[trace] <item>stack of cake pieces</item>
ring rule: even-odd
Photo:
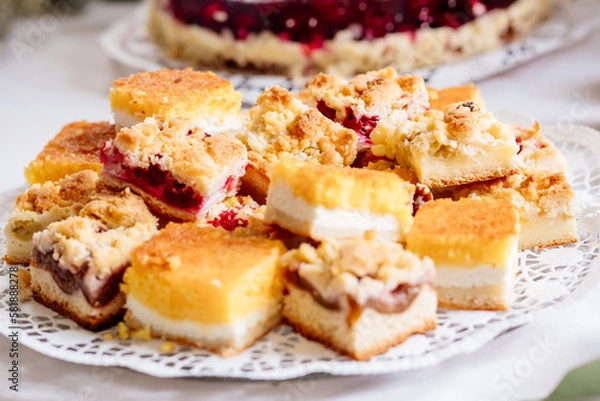
[[[6,228],[7,262],[30,264],[32,293],[37,301],[92,331],[111,327],[124,316],[126,324],[154,336],[197,346],[227,357],[239,353],[284,320],[302,334],[355,359],[366,360],[415,335],[436,329],[436,308],[504,310],[510,308],[519,249],[556,246],[577,241],[574,194],[564,175],[565,161],[556,147],[542,135],[539,124],[527,129],[500,123],[486,110],[478,90],[473,85],[436,90],[427,87],[419,76],[400,76],[389,68],[363,74],[349,80],[321,73],[297,95],[277,86],[265,90],[247,114],[241,111],[241,94],[226,80],[211,73],[166,69],[118,79],[109,93],[116,124],[79,122],[67,125],[25,169],[31,187],[18,198]]]

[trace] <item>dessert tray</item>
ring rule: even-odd
[[[578,218],[580,240],[577,244],[536,252],[530,250],[519,253],[519,270],[512,309],[506,312],[438,311],[438,328],[426,335],[415,335],[403,344],[367,362],[353,361],[295,333],[287,325],[281,325],[244,352],[232,358],[222,358],[209,352],[189,347],[177,346],[174,352],[161,352],[162,340],[119,340],[117,327],[96,334],[80,328],[73,322],[30,300],[21,303],[17,327],[21,344],[49,356],[71,362],[92,365],[125,367],[157,377],[214,377],[262,380],[281,380],[300,377],[311,374],[358,375],[398,372],[436,365],[453,356],[474,351],[508,330],[518,327],[546,315],[554,309],[568,304],[598,283],[596,269],[600,268],[600,133],[590,128],[578,126],[545,127],[544,132],[562,151],[570,167],[569,180],[573,186],[581,211]],[[5,335],[16,328],[9,320],[11,266],[3,262],[0,268],[0,332]],[[0,224],[4,226],[18,192],[0,194]],[[0,252],[5,253],[3,235]]]
[[[568,45],[584,37],[600,25],[600,3],[594,0],[576,0],[564,1],[556,0],[551,17],[525,38],[510,43],[497,50],[467,59],[457,63],[417,70],[412,72],[423,77],[428,85],[435,87],[444,87],[474,82],[512,68],[547,53]],[[135,70],[152,71],[163,67],[182,68],[184,64],[175,60],[168,59],[150,39],[146,31],[147,5],[142,5],[128,18],[116,23],[104,32],[100,39],[103,49],[112,59]],[[270,76],[220,71],[215,71],[221,76],[231,81],[237,89],[244,92],[244,105],[253,105],[257,96],[261,93],[265,86],[279,85],[289,89],[299,88],[302,84],[280,76]]]

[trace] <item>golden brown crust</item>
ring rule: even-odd
[[[520,246],[519,249],[521,251],[528,249],[533,249],[537,250],[545,248],[549,248],[561,246],[576,243],[580,240],[576,237],[570,237],[568,238],[563,238],[555,239],[551,241],[540,241],[536,243],[530,243],[525,246]]]
[[[448,179],[425,179],[420,182],[423,184],[432,188],[440,188],[461,185],[470,183],[487,181],[511,175],[519,171],[518,167],[512,165],[510,166],[505,166],[493,169],[481,171],[476,174],[464,174]]]
[[[65,176],[82,170],[89,169],[99,173],[102,167],[99,158],[104,143],[114,138],[116,134],[114,125],[107,122],[92,123],[84,121],[69,124],[63,127],[59,133],[52,139],[48,143],[38,155],[25,169],[25,177],[30,184],[41,183],[48,181],[57,181]]]
[[[499,311],[505,311],[510,309],[510,305],[499,301],[494,303],[493,301],[467,305],[466,304],[441,301],[438,298],[438,307],[443,308],[457,310],[476,310]]]

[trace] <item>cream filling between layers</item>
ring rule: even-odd
[[[215,134],[234,135],[240,132],[243,127],[242,121],[240,117],[226,116],[221,117],[207,116],[199,116],[194,118],[190,118],[191,124],[200,128],[210,134]],[[122,110],[113,110],[113,113],[115,124],[118,130],[125,127],[132,127],[137,124],[143,122],[144,119],[139,119],[135,116]]]
[[[290,225],[310,226],[309,233],[302,232],[298,234],[310,234],[316,239],[327,236],[334,236],[338,238],[354,237],[370,230],[375,230],[378,238],[395,240],[399,239],[400,226],[396,217],[391,214],[379,215],[368,211],[336,209],[331,209],[321,206],[314,206],[309,204],[302,198],[294,195],[289,185],[279,180],[272,183],[267,200],[267,209],[265,217],[267,221],[274,222],[291,231],[306,231]]]
[[[471,267],[463,267],[440,264],[436,264],[436,270],[435,287],[441,287],[471,288],[488,286],[500,284],[504,286],[511,287],[514,281],[516,269],[518,248],[516,240],[509,257],[506,261],[505,265],[496,267],[488,265],[479,265]]]
[[[206,324],[190,320],[176,320],[165,317],[147,307],[130,294],[127,294],[126,307],[137,321],[143,326],[147,326],[152,330],[171,337],[179,337],[209,345],[216,344],[225,344],[235,347],[244,347],[248,341],[248,333],[254,333],[254,329],[267,322],[279,311],[280,303],[278,299],[274,299],[264,306],[231,323],[217,324]]]

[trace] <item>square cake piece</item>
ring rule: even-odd
[[[150,240],[132,252],[132,265],[126,272],[124,278],[128,312],[125,318],[126,323],[133,328],[149,328],[152,336],[172,340],[206,349],[223,356],[235,355],[251,345],[280,322],[283,291],[280,257],[286,250],[280,242],[254,236],[236,237],[220,229],[187,223],[169,225]]]
[[[240,131],[242,125],[240,117],[242,96],[240,92],[235,91],[231,82],[211,72],[200,72],[189,68],[181,70],[164,69],[157,71],[137,73],[126,78],[122,78],[115,81],[110,92],[110,101],[117,128],[130,127],[143,121],[148,117],[164,117],[167,121],[175,117],[187,117],[199,128],[211,134],[234,132]]]
[[[515,174],[507,177],[486,182],[471,184],[455,188],[452,195],[453,199],[470,198],[483,198],[502,199],[510,202],[518,209],[520,222],[519,249],[553,247],[577,242],[578,238],[576,218],[579,208],[576,202],[575,194],[563,173],[550,173],[542,171],[535,175]]]
[[[374,145],[371,150],[375,156],[382,156],[395,161],[402,167],[408,167],[414,170],[420,182],[433,188],[476,182],[504,176],[517,171],[521,165],[517,156],[518,148],[513,127],[498,122],[490,113],[483,112],[473,101],[449,105],[444,113],[437,110],[431,110],[403,124],[391,126],[381,123],[371,135]]]
[[[247,162],[247,151],[243,144],[235,138],[224,136],[209,136],[185,119],[174,119],[168,122],[161,118],[149,118],[143,122],[131,128],[123,128],[113,141],[106,144],[101,156],[103,169],[100,180],[101,185],[116,189],[128,187],[144,198],[149,207],[157,213],[172,219],[192,221],[203,216],[212,206],[225,198],[236,193],[240,177],[244,175]]]
[[[71,319],[84,328],[95,331],[107,328],[115,324],[123,317],[125,297],[120,291],[120,284],[123,274],[129,263],[131,250],[149,238],[157,229],[157,220],[148,210],[142,199],[126,190],[117,195],[99,194],[85,206],[78,215],[50,224],[45,230],[34,235],[34,244],[31,261],[31,283],[34,300]]]
[[[397,241],[402,240],[412,223],[414,186],[393,173],[371,170],[325,166],[308,163],[282,161],[275,166],[267,200],[266,220],[294,233],[315,239],[359,237],[372,230],[377,238]]]
[[[20,195],[17,199],[4,231],[7,244],[7,252],[4,258],[6,262],[14,264],[28,264],[33,246],[32,238],[35,233],[43,230],[51,223],[77,215],[84,206],[96,192],[96,183],[98,176],[96,172],[89,170],[84,170],[78,173],[68,176],[57,182],[48,181],[43,184],[33,184],[25,193]]]
[[[456,202],[449,199],[440,199],[425,204],[416,214],[414,224],[407,236],[407,249],[422,257],[428,256],[434,261],[436,268],[435,286],[440,306],[456,309],[470,309],[503,310],[509,309],[512,297],[514,279],[516,275],[519,225],[518,213],[515,207],[508,201],[493,199],[462,199]]]
[[[314,161],[324,165],[347,166],[353,162],[357,153],[357,135],[351,130],[347,129],[323,116],[318,110],[307,106],[285,89],[275,86],[264,91],[257,100],[256,106],[251,109],[249,127],[239,138],[249,149],[249,166],[243,180],[242,190],[264,205],[270,181],[272,165],[285,156],[301,161]]]
[[[115,126],[107,122],[92,123],[84,121],[67,124],[44,148],[40,154],[25,168],[25,178],[30,184],[41,183],[48,181],[57,181],[68,175],[87,169],[100,173],[102,166],[99,159],[100,153],[105,143],[116,136]]]
[[[393,68],[389,67],[384,69],[358,75],[348,82],[342,78],[334,75],[320,74],[313,79],[299,96],[310,106],[315,107],[330,119],[339,123],[345,127],[354,130],[359,136],[359,148],[368,148],[371,144],[370,135],[380,121],[391,120],[394,124],[398,124],[426,111],[429,107],[429,100],[425,83],[421,77],[410,75],[398,76]]]
[[[283,256],[282,261],[285,267],[284,279],[286,290],[284,298],[283,316],[296,331],[357,360],[369,360],[372,356],[386,352],[391,347],[401,343],[414,334],[427,332],[436,328],[437,299],[433,284],[435,273],[432,261],[427,258],[421,259],[394,242],[381,242],[368,238],[353,238],[355,239],[323,241],[317,249],[305,243]]]

